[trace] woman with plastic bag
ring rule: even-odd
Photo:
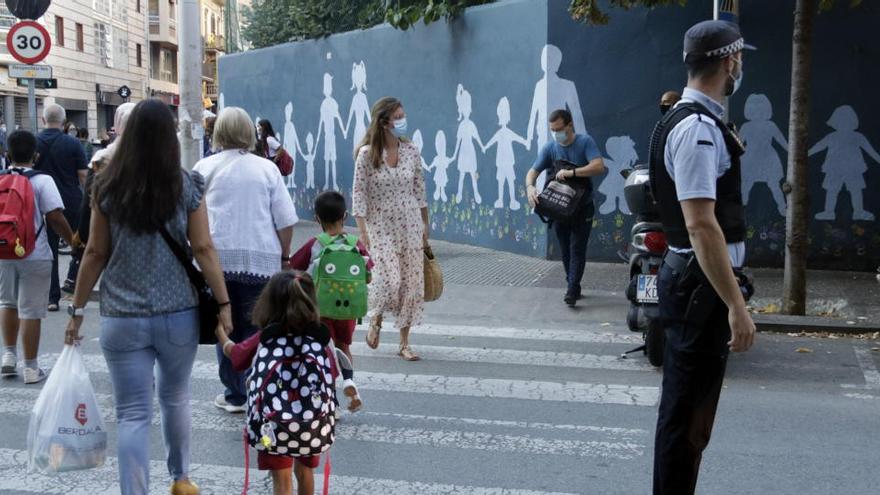
[[[198,487],[188,479],[191,429],[190,382],[199,339],[198,299],[185,271],[163,236],[163,232],[192,252],[221,308],[219,320],[228,334],[232,329],[229,301],[218,258],[210,237],[206,207],[203,200],[204,180],[199,174],[181,170],[180,153],[173,116],[163,102],[153,99],[139,102],[132,112],[112,160],[95,178],[90,232],[73,299],[65,340],[69,344],[79,340],[84,307],[101,274],[101,346],[110,372],[117,415],[120,488],[123,495],[149,494],[149,445],[154,385],[158,395],[169,473],[173,479],[171,495],[198,495]]]
[[[106,429],[87,370],[78,346],[66,345],[54,367],[32,410],[28,435],[28,471],[59,472],[95,468],[103,465],[106,457],[107,436]]]

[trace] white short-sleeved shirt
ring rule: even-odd
[[[31,184],[34,191],[35,203],[34,220],[35,230],[40,232],[37,238],[34,251],[25,259],[29,261],[46,260],[52,260],[53,256],[48,243],[47,233],[48,225],[45,225],[45,215],[56,210],[63,210],[64,206],[60,193],[54,181],[51,176],[44,174],[38,174],[30,179]]]
[[[278,150],[281,146],[281,144],[276,138],[272,136],[268,136],[267,139],[268,149],[269,147],[268,154],[268,158],[274,158],[277,154]]]
[[[731,168],[731,158],[724,141],[723,133],[712,118],[696,114],[687,117],[680,122],[669,132],[664,153],[666,169],[675,184],[678,200],[683,201],[691,199],[716,199],[717,180]],[[720,119],[724,114],[724,106],[701,92],[692,88],[685,88],[680,103],[693,102],[700,103]],[[745,246],[743,242],[727,244],[732,265],[738,267],[743,266],[745,255]],[[687,252],[692,250],[670,247],[677,252]]]
[[[296,224],[299,220],[291,197],[277,166],[270,161],[240,150],[225,150],[201,160],[195,165],[194,170],[204,176],[206,181],[206,203],[208,212],[211,236],[218,252],[224,273],[247,280],[271,277],[280,269],[282,250],[277,231]]]

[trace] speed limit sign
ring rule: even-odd
[[[35,64],[43,60],[49,53],[51,46],[51,40],[48,32],[43,26],[36,22],[27,20],[28,21],[21,21],[12,26],[7,35],[6,43],[10,54],[19,61],[25,64]]]

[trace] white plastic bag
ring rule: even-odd
[[[93,468],[103,466],[106,457],[107,437],[106,429],[87,370],[84,365],[80,350],[77,346],[65,345],[31,412],[28,435],[28,471],[60,472]]]

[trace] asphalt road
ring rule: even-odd
[[[365,402],[364,412],[343,416],[333,450],[330,494],[488,494],[495,495],[582,494],[645,494],[650,492],[653,437],[661,374],[640,355],[623,361],[617,355],[638,343],[640,337],[623,328],[620,295],[590,291],[577,310],[562,307],[560,291],[552,288],[449,285],[442,300],[429,305],[425,326],[414,331],[412,343],[425,360],[409,364],[396,357],[396,337],[390,328],[382,333],[382,348],[372,352],[362,343],[366,332],[360,327],[355,337],[356,376]],[[880,352],[873,351],[880,343],[867,340],[806,338],[761,334],[753,351],[732,357],[710,448],[705,453],[698,494],[876,494],[880,481],[876,452],[880,451]],[[11,378],[0,382],[0,494],[117,494],[114,455],[103,469],[53,476],[26,473],[24,466],[29,411],[41,389]],[[215,409],[211,401],[219,391],[213,348],[200,348],[193,376],[193,478],[207,494],[233,494],[241,492],[244,462],[240,430],[243,420]],[[100,350],[98,310],[93,303],[87,311],[82,348],[115,445],[111,387]],[[169,483],[157,410],[151,437],[152,494],[167,493]],[[65,316],[55,313],[44,324],[42,362],[49,365],[60,353]],[[264,473],[253,472],[251,493],[271,493]]]

